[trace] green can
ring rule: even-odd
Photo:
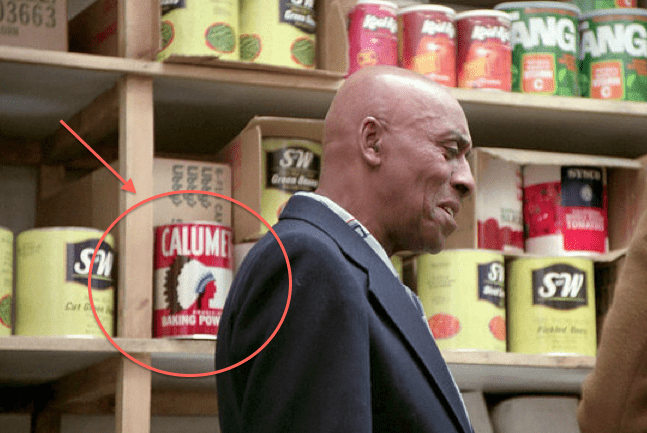
[[[423,305],[429,326],[438,346],[442,350],[471,350],[506,351],[506,324],[504,278],[504,258],[502,254],[486,250],[447,250],[435,255],[427,254],[417,257],[417,291]]]
[[[13,281],[13,251],[14,245],[12,232],[6,228],[0,227],[0,336],[4,336],[11,335],[12,327],[12,317],[13,299],[12,295]]]
[[[579,96],[578,83],[577,50],[577,30],[579,10],[576,6],[561,2],[510,2],[497,5],[495,9],[507,12],[511,20],[512,66],[512,91],[524,93],[570,96]]]
[[[310,69],[315,67],[315,0],[241,0],[240,19],[240,59],[244,61],[296,68]]]
[[[581,16],[579,28],[580,36],[580,84],[582,96],[600,99],[639,101],[647,101],[647,9],[613,9],[586,13]]]
[[[596,326],[594,272],[592,260],[583,258],[553,257],[551,258],[518,258],[511,263],[508,279],[508,291],[509,351],[531,354],[596,356]]]
[[[163,60],[172,55],[216,57],[225,60],[239,60],[238,30],[239,10],[238,0],[161,0],[161,49],[158,55],[158,60]]]
[[[88,294],[88,273],[94,250],[103,232],[92,228],[55,227],[24,231],[17,236],[16,249],[16,310],[15,335],[60,336],[104,336],[94,317]],[[114,288],[113,271],[115,263],[115,254],[113,248],[114,238],[109,234],[98,249],[93,266],[91,285],[94,306],[102,325],[108,334],[112,336],[114,327]]]
[[[321,166],[322,148],[321,143],[305,139],[289,138],[262,138],[262,152],[261,162],[263,187],[261,193],[261,215],[271,226],[278,222],[278,216],[283,209],[287,201],[295,192],[302,191],[313,192],[318,186]],[[266,233],[267,229],[263,224],[261,233]]]
[[[612,9],[617,8],[637,8],[637,0],[573,0],[572,3],[576,5],[580,9],[582,13],[585,13],[596,10]]]

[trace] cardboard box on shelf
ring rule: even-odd
[[[104,231],[119,215],[119,180],[106,168],[102,168],[70,184],[56,193],[38,200],[36,225],[40,227],[53,226],[74,226],[93,227]],[[211,191],[227,196],[231,196],[231,169],[226,164],[178,159],[155,158],[153,163],[154,191],[155,195],[170,191],[189,190]],[[214,221],[223,225],[231,226],[231,201],[204,194],[188,193],[166,196],[153,201],[153,226],[189,221]],[[113,235],[117,236],[117,230],[112,230]],[[112,163],[115,168],[119,163]]]
[[[607,168],[608,222],[609,252],[606,256],[609,262],[615,260],[623,249],[628,246],[633,230],[644,207],[640,199],[644,193],[644,169],[639,160],[575,154],[496,148],[479,147],[474,149],[469,158],[476,185],[474,193],[464,201],[461,210],[457,216],[458,229],[446,241],[445,249],[477,248],[478,242],[477,206],[479,206],[478,195],[484,186],[485,172],[494,160],[500,159],[524,166],[534,164],[563,166],[568,165],[597,166]],[[605,257],[598,257],[596,261],[604,261]]]
[[[118,56],[118,37],[117,33],[118,17],[118,0],[98,0],[92,4],[80,13],[69,22],[69,48],[71,52],[77,52],[95,54],[109,56]]]
[[[26,0],[4,1],[0,4],[2,8],[2,19],[0,23],[0,45],[14,46],[38,49],[62,51],[68,51],[67,1],[63,0],[30,1]]]
[[[269,137],[297,138],[322,142],[324,120],[269,117],[257,117],[252,119],[240,134],[217,154],[218,159],[231,165],[232,172],[232,190],[233,198],[241,202],[260,214],[263,207],[263,198],[262,193],[264,186],[261,163],[262,159],[262,138]],[[260,238],[266,229],[263,223],[252,214],[240,206],[233,206],[234,235],[235,243],[254,241]]]

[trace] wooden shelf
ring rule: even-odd
[[[0,80],[6,90],[0,101],[0,128],[5,136],[15,136],[30,139],[42,139],[59,129],[59,119],[68,119],[116,84],[123,75],[130,74],[152,77],[154,81],[156,151],[213,153],[233,138],[254,115],[323,118],[337,90],[343,81],[340,75],[323,71],[291,71],[286,68],[255,68],[193,66],[80,54],[0,47]],[[529,95],[516,93],[479,91],[466,89],[450,89],[465,109],[475,145],[583,153],[635,158],[647,153],[644,139],[647,135],[647,103]]]
[[[578,392],[583,379],[594,367],[595,359],[591,357],[567,356],[550,356],[489,352],[467,351],[462,352],[447,351],[443,352],[461,390],[480,390],[492,392],[532,392],[545,391]],[[16,385],[23,384],[37,384],[55,380],[73,372],[87,368],[110,357],[121,356],[107,340],[99,338],[34,337],[12,336],[0,338],[0,383]],[[151,354],[153,367],[179,373],[200,373],[214,371],[215,341],[151,339],[116,339],[116,343],[129,353]],[[215,389],[215,375],[199,378],[178,378],[154,373],[152,379],[153,389],[181,389],[190,390]]]

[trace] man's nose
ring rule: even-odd
[[[465,198],[474,192],[475,185],[475,181],[472,175],[471,169],[468,162],[466,158],[462,157],[460,160],[457,168],[454,172],[452,176],[452,186],[459,191],[461,198]]]

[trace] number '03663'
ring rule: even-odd
[[[27,1],[5,0],[0,0],[0,23],[13,24],[19,24],[25,26],[31,25],[35,27],[45,26],[51,28],[56,26],[56,9],[53,4],[54,0],[31,0]]]

